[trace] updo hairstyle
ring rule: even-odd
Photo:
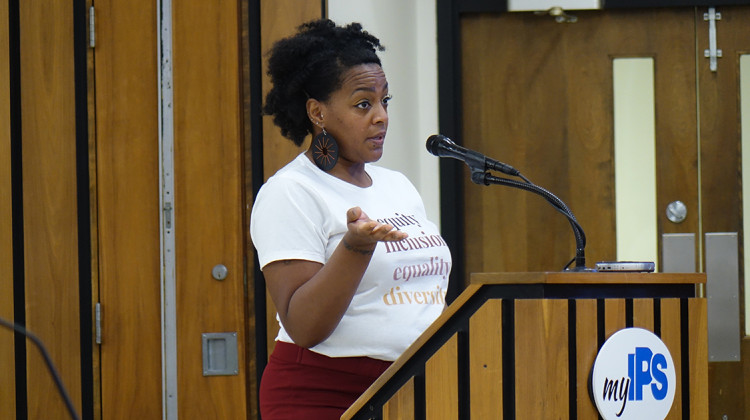
[[[379,39],[363,30],[359,23],[352,23],[346,26],[338,26],[328,18],[302,24],[295,35],[277,41],[269,52],[268,71],[273,86],[267,95],[263,110],[264,114],[273,116],[273,121],[280,129],[283,136],[293,141],[295,145],[300,146],[308,133],[312,133],[312,124],[307,115],[306,103],[309,97],[322,102],[327,101],[332,93],[341,87],[343,74],[353,66],[372,63],[382,65],[376,51],[385,51]]]

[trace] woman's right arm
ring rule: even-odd
[[[263,268],[263,272],[269,292],[278,312],[281,322],[287,332],[297,345],[308,348],[317,345],[328,337],[336,327],[346,311],[369,264],[373,252],[379,241],[400,241],[407,235],[387,224],[382,224],[372,220],[359,208],[355,207],[347,211],[347,231],[327,262],[323,264],[316,262],[301,260],[283,260],[270,263]]]

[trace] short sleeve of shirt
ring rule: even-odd
[[[252,210],[250,231],[253,242],[257,250],[261,268],[271,262],[282,260],[299,259],[325,263],[327,235],[323,230],[324,215],[315,197],[316,193],[313,189],[291,179],[283,177],[277,177],[264,184],[257,196]]]

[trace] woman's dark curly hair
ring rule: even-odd
[[[307,115],[306,104],[308,98],[314,98],[322,102],[326,101],[334,91],[341,87],[342,75],[353,66],[372,63],[382,65],[376,51],[385,51],[379,39],[363,30],[360,23],[352,23],[346,26],[338,26],[330,20],[322,19],[302,24],[295,35],[276,42],[270,51],[268,71],[273,87],[267,95],[263,110],[264,114],[273,116],[274,123],[280,127],[282,135],[300,146],[307,134],[312,132],[312,124]]]

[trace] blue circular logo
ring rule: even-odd
[[[600,414],[605,420],[642,419],[664,419],[670,411],[674,399],[676,382],[675,368],[671,354],[661,339],[650,331],[640,328],[627,328],[618,331],[608,338],[600,350],[593,365],[591,381],[592,398]]]

